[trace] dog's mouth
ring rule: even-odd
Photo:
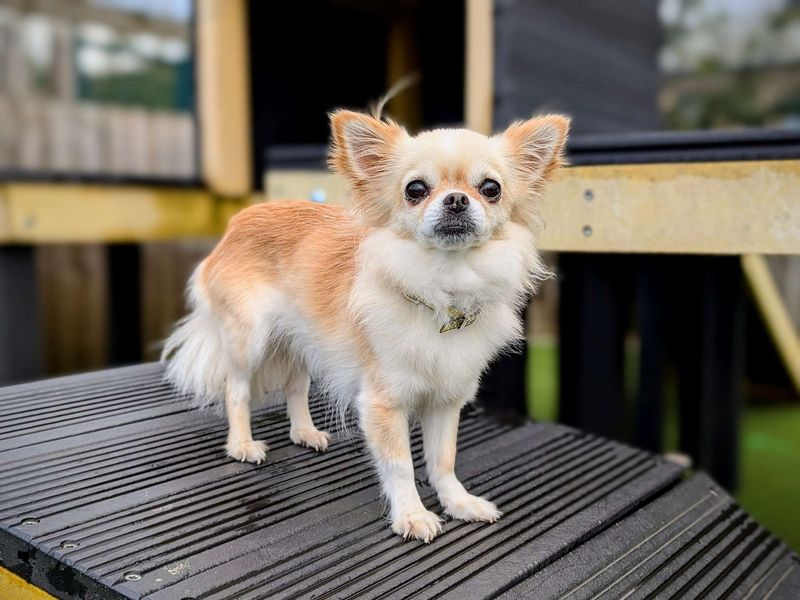
[[[448,238],[451,237],[466,237],[475,233],[475,226],[471,221],[460,219],[446,218],[448,219],[442,219],[434,228],[434,233],[439,236]]]

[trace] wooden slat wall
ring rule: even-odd
[[[39,283],[42,331],[44,339],[42,346],[45,350],[45,368],[48,373],[64,373],[101,368],[107,363],[108,311],[107,253],[105,246],[98,244],[69,245],[65,244],[50,244],[37,247],[37,278]]]
[[[194,155],[195,141],[194,125],[190,114],[57,101],[38,98],[14,98],[0,93],[0,122],[4,123],[0,137],[0,168],[16,171],[39,173],[67,173],[71,175],[116,175],[173,178],[179,180],[192,179],[197,175]]]
[[[109,334],[108,283],[108,247],[100,244],[50,244],[37,247],[37,278],[39,282],[45,368],[48,374],[78,372],[100,368],[108,365]],[[142,345],[145,359],[156,359],[159,353],[158,344],[167,334],[172,324],[185,313],[183,289],[192,270],[210,251],[216,241],[204,240],[147,243],[142,245]]]
[[[143,345],[145,359],[152,360],[157,359],[160,352],[160,342],[167,336],[173,323],[185,314],[184,292],[187,281],[197,264],[207,256],[215,244],[215,240],[204,239],[175,242],[153,242],[142,245],[142,325]]]
[[[0,169],[25,172],[164,177],[189,180],[197,175],[195,156],[196,134],[192,114],[176,110],[157,110],[78,101],[76,66],[73,56],[79,12],[85,18],[116,27],[117,31],[143,31],[168,33],[173,37],[188,38],[188,27],[154,19],[126,18],[126,12],[103,9],[90,3],[6,0],[7,7],[0,28],[0,34],[7,40],[0,58],[0,69],[7,74],[0,95]],[[25,57],[22,47],[22,26],[30,16],[45,16],[52,35],[52,90],[37,90],[34,83],[36,76]]]

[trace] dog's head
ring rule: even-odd
[[[464,129],[438,129],[411,136],[399,125],[354,112],[339,109],[330,116],[333,137],[330,165],[352,185],[354,207],[368,226],[388,227],[429,247],[454,250],[484,244],[510,220],[535,229],[538,224],[538,200],[543,184],[560,165],[570,120],[562,116],[548,115],[513,124],[501,134],[489,137]]]

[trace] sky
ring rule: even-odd
[[[186,21],[191,17],[192,9],[192,0],[92,0],[92,3],[110,8],[131,12],[148,14],[157,17],[166,18],[176,21]]]

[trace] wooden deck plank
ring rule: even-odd
[[[495,422],[474,408],[465,412],[460,431],[458,472],[468,488],[495,500],[505,515],[493,525],[447,521],[444,533],[431,544],[403,541],[388,530],[371,465],[358,437],[340,432],[333,414],[321,400],[312,404],[316,422],[336,432],[331,449],[322,455],[294,446],[288,441],[288,424],[279,406],[257,411],[254,432],[271,444],[267,462],[259,466],[229,461],[222,452],[226,426],[219,418],[192,410],[161,381],[161,366],[151,364],[0,389],[0,566],[58,597],[181,599],[348,597],[490,598],[530,579],[611,528],[616,531],[627,516],[679,483],[682,469],[651,454],[559,425],[532,424],[513,426]],[[412,440],[423,502],[438,511],[433,491],[422,481],[420,434],[415,431]]]
[[[320,399],[312,403],[316,421],[335,432],[331,449],[322,455],[289,443],[287,422],[280,407],[267,407],[255,412],[255,434],[271,443],[267,463],[258,466],[233,462],[224,455],[225,424],[220,418],[192,410],[161,381],[161,366],[148,364],[0,389],[0,567],[58,598],[238,599],[330,597],[341,598],[587,598],[608,592],[634,598],[663,593],[683,597],[749,597],[794,598],[800,582],[800,564],[789,550],[750,519],[716,483],[702,475],[680,484],[681,468],[651,454],[564,426],[528,423],[518,427],[494,421],[477,409],[467,410],[461,423],[457,471],[467,487],[496,501],[505,515],[493,525],[447,521],[442,535],[431,543],[405,542],[388,530],[372,468],[357,436],[339,431],[333,414]],[[419,431],[411,436],[423,502],[439,511],[433,491],[423,481]]]

